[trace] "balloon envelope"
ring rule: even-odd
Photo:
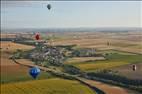
[[[40,35],[38,33],[35,35],[35,39],[38,40],[40,39]]]
[[[136,71],[136,65],[131,66],[133,67],[133,71]]]
[[[36,67],[34,67],[30,69],[29,74],[35,79],[40,73],[40,69]]]
[[[51,5],[49,4],[48,3],[47,7],[50,11],[51,8]]]
[[[37,42],[35,42],[35,44],[37,47],[39,43]]]

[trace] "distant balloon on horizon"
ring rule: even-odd
[[[48,11],[49,10],[51,9],[51,5],[49,4],[47,4]]]

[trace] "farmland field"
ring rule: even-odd
[[[91,61],[92,59],[92,61],[99,60],[105,60],[105,58],[103,57],[85,57],[87,58],[81,57],[76,57],[68,59],[65,63],[68,64],[78,63],[87,61]]]
[[[15,43],[11,42],[7,41],[9,42],[5,41],[1,41],[1,51],[7,51],[5,52],[9,51],[7,52],[13,52],[17,50],[18,49],[26,50],[34,48],[32,47],[34,46],[29,46]]]
[[[83,70],[89,71],[98,70],[105,69],[109,69],[111,68],[120,66],[134,63],[141,62],[142,62],[142,57],[141,59],[142,55],[132,55],[131,53],[129,56],[127,52],[127,55],[123,53],[124,54],[113,53],[109,55],[106,57],[109,59],[103,60],[99,60],[101,61],[97,60],[97,61],[86,62],[80,63],[82,62],[76,63],[71,63],[74,65],[78,67]]]
[[[137,69],[138,70],[134,71],[131,69],[132,65],[133,64],[130,64],[118,67],[113,68],[111,69],[117,71],[122,75],[132,79],[140,79],[141,81],[142,77],[142,74],[141,76],[142,70],[142,63],[139,63],[135,64],[137,67]],[[127,74],[127,75],[126,76],[126,74]]]
[[[56,78],[53,79],[43,80],[30,81],[17,83],[11,84],[5,84],[1,86],[1,91],[2,89],[1,93],[4,94],[95,94],[92,90],[76,81],[71,80],[67,80]]]
[[[141,76],[141,64],[142,60],[141,49],[141,41],[138,37],[136,40],[130,40],[131,38],[126,37],[127,34],[122,36],[116,35],[112,33],[105,34],[96,32],[92,32],[88,33],[88,32],[80,34],[81,33],[74,33],[78,35],[74,36],[72,32],[68,35],[67,33],[67,36],[63,35],[58,38],[59,37],[53,39],[52,44],[55,45],[63,45],[74,44],[78,45],[74,48],[94,48],[96,49],[96,53],[101,54],[104,56],[96,57],[73,57],[68,59],[64,64],[67,64],[72,65],[86,72],[92,72],[94,71],[107,69],[110,70],[118,71],[120,75],[125,76],[129,78],[136,79],[142,79]],[[29,68],[16,64],[10,59],[9,59],[12,54],[18,49],[24,50],[28,50],[34,48],[33,46],[29,46],[15,43],[11,42],[1,42],[1,49],[0,49],[2,54],[1,57],[1,76],[2,74],[1,80],[2,88],[1,86],[2,92],[2,94],[15,94],[15,92],[17,92],[21,94],[40,94],[38,93],[47,94],[79,94],[80,92],[86,94],[95,94],[92,90],[76,81],[71,80],[59,79],[47,72],[42,71],[36,81],[32,79],[32,77],[28,74]],[[113,86],[111,87],[105,85],[104,87],[109,87],[108,89],[103,88],[102,83],[94,83],[94,86],[102,87],[99,89],[103,89],[110,93],[113,88]],[[32,65],[34,64],[30,61],[25,59],[19,59],[18,62],[23,62],[20,64],[27,64]],[[137,71],[133,72],[131,68],[131,64],[136,64],[138,67]],[[127,92],[122,88],[117,88],[118,92]],[[130,34],[132,38],[136,36]],[[110,43],[110,45],[107,45],[108,40]],[[29,88],[33,90],[29,90],[28,86],[32,86]],[[62,71],[62,67],[61,70],[59,67],[59,71]],[[113,35],[115,35],[113,37],[109,37]],[[14,88],[17,91],[13,91]],[[39,83],[39,85],[36,84]],[[124,39],[122,38],[125,37]],[[39,88],[37,89],[34,88]],[[78,89],[75,88],[80,88]]]
[[[136,2],[123,1],[119,2],[120,1],[114,0],[117,2],[106,2],[105,0],[94,2],[90,0],[84,0],[79,1],[74,0],[70,2],[54,0],[47,1],[45,0],[33,1],[35,0],[2,0],[1,5],[1,20],[0,47],[0,86],[0,94],[142,94],[142,25],[141,21],[142,16],[140,15],[141,11],[141,6],[142,2],[139,0]]]
[[[32,48],[34,47],[18,44],[10,42],[1,42],[1,63],[0,61],[1,67],[0,65],[1,69],[1,82],[2,84],[6,83],[17,82],[22,81],[33,80],[31,76],[28,74],[29,68],[25,67],[26,66],[21,66],[15,63],[10,59],[9,59],[13,52],[17,50],[15,49],[18,49],[27,50]],[[40,79],[52,77],[50,74],[43,72],[42,72],[38,79]],[[10,46],[9,48],[8,46],[9,44]],[[6,48],[8,47],[8,49]]]
[[[1,49],[2,47],[1,52],[1,83],[5,83],[18,80],[20,78],[28,77],[27,72],[28,68],[22,66],[18,66],[20,65],[14,63],[11,59],[9,59],[12,54],[17,48],[17,46],[25,48],[21,45],[17,44],[17,45],[11,42],[1,42]],[[27,46],[24,47],[27,48]],[[9,46],[10,44],[10,48]]]
[[[38,94],[74,94],[83,93],[81,92],[88,94],[94,94],[96,93],[89,88],[83,85],[76,81],[73,81],[56,78],[55,80],[55,76],[51,75],[50,73],[44,72],[42,71],[36,80],[36,81],[28,74],[29,68],[25,67],[26,66],[19,65],[15,63],[10,59],[9,58],[12,54],[13,52],[17,50],[17,47],[21,49],[22,50],[27,50],[32,48],[34,47],[18,44],[10,42],[1,42],[1,63],[1,94]],[[21,60],[17,60],[19,61],[26,64],[31,64],[31,61],[26,60],[22,59]],[[43,79],[47,79],[48,80],[41,80]],[[48,79],[49,77],[51,79]],[[10,47],[8,47],[9,46],[10,44]],[[76,89],[79,88],[81,89]],[[7,46],[8,48],[7,50]],[[29,87],[30,85],[30,89]],[[24,88],[24,92],[23,90]]]
[[[140,93],[126,89],[127,88],[122,88],[117,86],[117,87],[113,85],[105,84],[107,83],[100,82],[93,80],[88,80],[84,79],[85,81],[86,82],[97,87],[98,88],[102,90],[107,94],[140,94]]]
[[[88,31],[80,33],[78,32],[71,32],[68,34],[64,32],[61,37],[61,39],[54,39],[53,42],[54,45],[64,45],[75,44],[79,47],[90,48],[95,48],[101,50],[115,49],[116,50],[124,51],[136,53],[142,53],[142,36],[141,32],[119,32],[121,33],[113,32],[114,33],[110,32],[86,32]],[[108,41],[110,45],[107,45]]]

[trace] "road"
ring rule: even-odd
[[[81,77],[74,76],[77,80],[86,85],[95,91],[97,90],[98,91],[103,93],[97,93],[99,94],[103,94],[104,91],[105,93],[106,94],[131,94],[127,92],[129,91],[128,90],[120,87],[106,84],[98,81],[90,80],[83,78],[79,78]],[[25,59],[21,59],[17,60],[19,59],[15,60],[14,58],[14,62],[21,65],[29,67],[35,67],[36,66],[42,70],[48,72],[52,72],[60,74],[69,75],[69,74],[61,72],[62,71],[59,71],[45,67],[39,66],[34,64],[29,60]],[[135,93],[130,93],[133,94]]]

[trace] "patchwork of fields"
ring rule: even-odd
[[[15,63],[10,59],[9,58],[12,54],[12,53],[18,49],[27,50],[32,48],[32,47],[20,44],[18,44],[10,42],[1,42],[1,79],[1,94],[77,94],[81,93],[90,94],[94,94],[96,93],[89,88],[76,81],[66,80],[57,78],[49,73],[45,72],[42,71],[38,78],[35,81],[28,73],[29,69],[27,67],[20,65],[19,65]],[[22,61],[24,63],[31,64],[31,62],[23,59],[24,60],[19,60]],[[42,79],[46,79],[47,80],[42,80]],[[10,44],[10,48],[9,46]],[[8,46],[8,50],[7,48]],[[51,79],[48,79],[49,78]]]
[[[87,33],[76,33],[76,37],[75,34],[70,33],[70,34],[66,36],[64,35],[60,38],[55,38],[52,44],[55,45],[62,45],[77,44],[76,48],[81,48],[79,47],[88,48],[94,48],[96,49],[96,53],[100,53],[104,55],[106,57],[75,57],[68,59],[65,63],[65,64],[69,64],[74,66],[86,72],[90,72],[94,71],[107,69],[109,70],[113,70],[119,72],[119,74],[133,79],[142,79],[141,72],[142,74],[142,50],[141,35],[138,33],[134,34],[134,33],[125,34],[106,33],[106,34],[95,32],[96,33],[91,32],[89,33],[85,32]],[[24,50],[28,50],[33,48],[35,47],[15,43],[11,42],[1,42],[1,50],[0,48],[1,54],[1,86],[1,93],[4,94],[58,94],[96,94],[91,89],[76,81],[72,80],[67,80],[58,78],[46,72],[41,72],[41,73],[37,80],[33,80],[28,73],[29,68],[16,64],[10,59],[9,59],[13,52],[17,50],[18,49]],[[101,89],[105,89],[102,84],[95,82],[87,82],[91,83],[95,86],[101,87],[99,88]],[[132,64],[136,64],[137,65],[137,69],[136,71],[132,71]],[[27,62],[27,61],[23,59],[22,58],[20,62],[31,64],[30,63],[32,62]],[[112,88],[107,89],[105,90],[110,94]],[[123,89],[120,89],[120,93],[121,91]],[[110,43],[109,45],[106,43]],[[127,91],[123,91],[121,92],[125,92]]]
[[[116,55],[115,57],[115,54],[111,54],[113,55],[109,56],[110,59],[102,61],[85,62],[81,63],[73,63],[73,65],[85,71],[95,71],[100,70],[107,69],[111,70],[109,69],[116,71],[120,73],[120,75],[126,76],[126,77],[134,79],[142,79],[142,74],[141,76],[142,70],[141,71],[142,63],[142,57],[141,59],[142,55],[118,55],[120,56]],[[132,64],[136,64],[137,66],[137,70],[134,72],[132,69]]]
[[[13,52],[17,50],[15,49],[21,48],[26,49],[30,49],[32,48],[24,45],[18,44],[17,44],[10,42],[1,42],[1,64],[0,62],[1,66],[1,83],[6,83],[15,81],[27,79],[28,77],[30,78],[27,73],[28,68],[23,66],[21,66],[17,64],[16,64],[10,59],[9,59]]]
[[[31,76],[28,74],[29,70],[30,69],[24,66],[21,66],[15,63],[10,59],[9,59],[13,52],[17,50],[18,49],[27,50],[33,48],[33,47],[20,44],[18,44],[10,42],[1,42],[1,63],[0,61],[1,67],[0,65],[1,71],[0,70],[1,74],[1,82],[2,84],[7,83],[18,82],[30,80],[33,80]],[[41,72],[41,74],[38,79],[50,78],[53,76],[49,74],[44,72]]]
[[[90,48],[95,48],[99,50],[104,50],[113,49],[117,50],[130,52],[137,53],[142,53],[142,36],[141,32],[117,32],[119,33],[115,32],[89,32],[85,31],[87,32],[81,32],[83,33],[77,32],[70,32],[69,34],[64,32],[61,37],[61,38],[54,39],[53,44],[56,45],[66,45],[75,44],[79,47]],[[108,44],[109,42],[109,46]]]
[[[134,71],[130,68],[132,68],[132,65],[131,64],[118,67],[113,68],[111,69],[117,71],[122,75],[132,79],[137,79],[141,80],[142,78],[142,63],[138,63],[134,65],[138,66],[137,67],[137,69],[138,70]],[[126,76],[126,74],[127,74],[127,75]]]

